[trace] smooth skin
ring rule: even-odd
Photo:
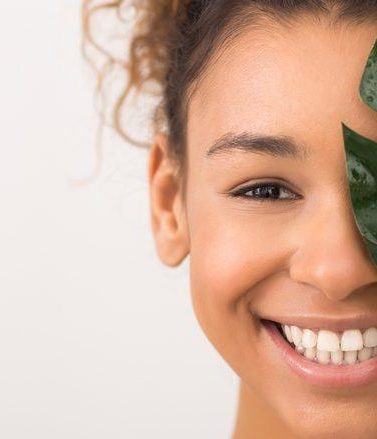
[[[349,317],[365,310],[377,310],[377,270],[365,248],[354,219],[347,181],[341,121],[361,134],[377,142],[377,114],[362,103],[358,96],[358,87],[366,61],[377,35],[377,24],[352,25],[343,23],[334,27],[325,16],[321,21],[311,16],[299,16],[290,26],[271,23],[260,28],[250,28],[231,42],[207,69],[189,104],[187,133],[188,169],[186,200],[182,197],[182,180],[167,153],[167,141],[164,133],[157,134],[150,152],[148,170],[150,192],[151,224],[159,257],[167,266],[178,266],[189,254],[192,303],[199,323],[209,340],[240,378],[240,397],[233,439],[264,438],[310,438],[375,439],[377,428],[377,383],[366,386],[328,390],[312,385],[292,373],[270,341],[262,334],[257,316],[272,311],[276,316],[308,314],[329,317]],[[291,136],[307,150],[305,158],[283,157],[239,151],[207,158],[205,153],[218,138],[230,131]],[[253,198],[232,198],[228,193],[241,186],[272,181],[285,186],[293,199],[261,201]]]

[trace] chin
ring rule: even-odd
[[[376,439],[377,435],[377,421],[376,410],[370,408],[373,406],[357,407],[351,402],[348,406],[346,402],[340,409],[329,404],[323,404],[323,406],[313,406],[307,407],[303,410],[301,406],[293,413],[285,413],[287,426],[291,429],[298,438],[307,439]]]

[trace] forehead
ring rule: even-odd
[[[267,134],[280,134],[292,136],[298,141],[322,152],[327,148],[334,150],[334,139],[340,145],[342,121],[367,137],[376,140],[377,124],[377,113],[370,110],[358,97],[358,88],[366,61],[377,35],[377,25],[363,25],[353,26],[343,23],[335,28],[326,21],[318,22],[309,17],[299,19],[288,27],[276,24],[260,29],[250,29],[232,41],[207,69],[189,103],[187,139],[191,155],[203,155],[213,141],[226,132],[250,131]]]

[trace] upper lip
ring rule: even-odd
[[[358,329],[363,330],[372,327],[377,327],[377,312],[373,314],[354,314],[351,316],[339,316],[335,317],[310,315],[281,315],[281,316],[270,314],[272,315],[257,315],[261,319],[270,320],[281,324],[303,328],[319,330],[322,329],[330,330],[336,332],[342,332],[351,329]]]

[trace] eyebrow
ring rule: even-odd
[[[299,159],[304,159],[308,157],[309,153],[308,149],[301,144],[296,143],[291,137],[287,136],[263,135],[259,135],[248,132],[237,133],[229,132],[217,139],[213,145],[206,151],[205,156],[210,157],[224,155],[228,154],[234,151],[240,151],[263,154],[282,157],[289,157]]]

